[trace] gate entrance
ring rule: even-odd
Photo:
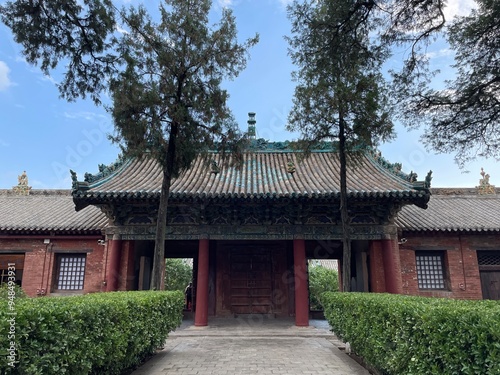
[[[230,273],[231,277],[230,300],[232,313],[237,314],[268,314],[272,313],[272,295],[273,291],[272,274],[272,260],[271,251],[251,249],[240,249],[231,249],[230,256]]]

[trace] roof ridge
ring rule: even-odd
[[[459,197],[463,196],[464,197],[468,196],[487,197],[493,197],[497,194],[500,194],[500,188],[495,188],[495,194],[482,194],[479,192],[477,187],[437,187],[431,189],[432,194],[442,197]]]
[[[116,160],[108,165],[102,164],[98,164],[98,168],[99,172],[95,174],[87,173],[84,174],[84,181],[90,184],[92,184],[99,181],[112,174],[123,166],[125,162],[126,162],[132,158],[125,157],[121,154],[119,154]]]
[[[365,154],[370,162],[381,171],[390,176],[394,178],[395,177],[404,182],[410,188],[416,190],[430,189],[430,183],[431,175],[432,171],[430,171],[425,181],[417,181],[418,175],[414,172],[406,173],[402,171],[402,163],[392,163],[383,157],[380,151],[375,148],[369,147],[365,150]]]
[[[0,189],[0,195],[3,196],[26,198],[34,196],[71,196],[71,189],[31,189],[29,195],[20,195],[15,192],[11,189]]]
[[[73,181],[72,188],[73,192],[81,190],[86,190],[91,187],[96,187],[107,181],[112,177],[116,175],[134,160],[138,157],[126,157],[121,154],[119,154],[116,160],[112,163],[106,166],[105,164],[99,164],[98,167],[99,171],[97,174],[85,173],[84,176],[84,181],[78,181],[77,174],[71,170],[72,180]]]

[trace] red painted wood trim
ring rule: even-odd
[[[197,279],[196,298],[195,326],[208,326],[208,295],[209,273],[209,239],[200,239],[199,242],[198,269]]]
[[[295,320],[296,326],[309,326],[309,304],[308,293],[307,270],[305,247],[305,241],[302,239],[296,239],[293,241],[294,259],[295,303]]]
[[[120,270],[122,240],[114,239],[116,240],[109,240],[108,243],[109,260],[107,276],[107,284],[106,291],[118,291],[118,286]]]
[[[401,269],[398,244],[396,244],[394,240],[381,240],[382,244],[382,253],[384,269],[385,279],[385,284],[386,292],[390,293],[399,294],[403,293],[402,286]]]

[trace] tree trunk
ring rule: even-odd
[[[153,290],[164,290],[165,264],[165,239],[167,216],[168,201],[171,183],[172,174],[176,153],[176,141],[178,130],[178,126],[172,123],[167,151],[164,162],[162,163],[163,173],[163,178],[160,196],[160,201],[158,209],[157,223],[156,228],[155,246],[154,250],[150,289]]]
[[[163,290],[164,284],[165,260],[165,238],[168,201],[171,180],[169,172],[164,169],[163,172],[163,179],[161,189],[156,229],[155,245],[153,259],[153,264],[150,287],[151,290]]]
[[[350,229],[348,208],[347,201],[347,171],[345,127],[343,117],[341,114],[339,117],[339,148],[340,170],[340,209],[341,213],[343,250],[342,275],[343,292],[351,292],[351,248]]]

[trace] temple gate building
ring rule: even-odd
[[[326,144],[306,158],[289,148],[288,143],[269,143],[257,141],[245,153],[241,169],[222,164],[217,153],[212,153],[209,162],[200,159],[172,183],[167,214],[166,258],[193,258],[195,325],[207,325],[211,316],[230,316],[244,314],[267,314],[279,317],[295,316],[296,325],[307,326],[309,314],[307,259],[337,259],[342,264],[339,165],[338,155]],[[500,203],[496,188],[483,179],[476,189],[430,189],[430,175],[423,181],[416,181],[416,175],[401,173],[401,165],[389,163],[376,152],[368,152],[348,169],[348,201],[352,241],[351,286],[354,291],[377,292],[475,299],[485,298],[500,299]],[[39,191],[23,188],[0,191],[0,266],[15,261],[19,283],[30,296],[107,291],[149,289],[162,172],[158,164],[146,156],[142,158],[121,159],[109,166],[100,166],[98,175],[86,174],[82,182],[73,174],[73,189],[69,191]]]

